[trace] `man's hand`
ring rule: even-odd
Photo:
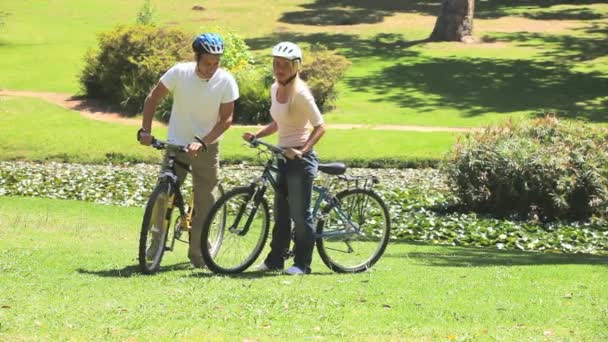
[[[187,148],[188,150],[187,152],[190,157],[193,158],[197,157],[200,151],[201,152],[203,150],[203,146],[201,143],[197,142],[193,142],[189,144]]]
[[[153,137],[150,132],[146,131],[147,130],[139,129],[137,133],[137,137],[140,144],[148,146],[152,143]]]

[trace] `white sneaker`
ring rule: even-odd
[[[261,263],[254,267],[254,271],[259,272],[265,272],[274,271],[264,262]]]
[[[292,266],[283,272],[286,274],[291,275],[302,275],[306,274],[305,272],[298,267],[296,266]]]

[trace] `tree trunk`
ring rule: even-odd
[[[459,41],[468,42],[472,40],[474,8],[474,0],[442,0],[442,6],[433,31],[430,37],[430,40],[435,41]]]

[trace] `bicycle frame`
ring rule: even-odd
[[[267,184],[270,184],[274,191],[279,191],[278,186],[278,182],[273,173],[278,173],[278,168],[275,164],[275,160],[282,158],[282,150],[270,144],[258,140],[251,144],[254,146],[262,145],[269,149],[273,154],[266,163],[261,176],[250,185],[254,190],[254,207],[243,229],[236,234],[242,235],[247,234],[249,227],[261,200],[260,199],[264,194],[267,188]],[[348,215],[342,208],[340,203],[331,192],[328,187],[313,185],[313,190],[318,196],[313,206],[313,210],[312,214],[315,221],[315,227],[319,219],[325,219],[321,214],[321,205],[325,203],[332,206],[342,221],[347,225],[345,229],[326,231],[320,234],[316,233],[315,238],[334,236],[340,236],[356,234],[360,231],[359,225],[352,221]],[[234,224],[228,229],[232,232],[235,233],[245,211],[247,203],[245,201],[240,209]]]
[[[182,146],[174,145],[159,140],[155,140],[152,145],[155,149],[168,149],[166,170],[161,171],[158,177],[157,184],[164,183],[168,185],[170,197],[169,198],[169,207],[166,209],[170,212],[176,207],[178,208],[180,216],[185,219],[183,223],[188,230],[191,229],[192,215],[192,205],[190,205],[190,210],[186,211],[183,196],[181,192],[181,185],[177,176],[176,165],[183,167],[189,174],[190,168],[185,164],[180,163],[177,159],[176,153],[179,151],[184,151]],[[175,240],[186,242],[180,239],[181,233],[181,229],[178,233],[177,228],[171,241],[171,245],[165,248],[170,251],[174,250]],[[171,227],[171,216],[166,214],[166,227]]]

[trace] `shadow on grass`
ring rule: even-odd
[[[218,276],[231,278],[242,279],[255,279],[280,276],[289,279],[295,278],[296,280],[300,277],[284,274],[280,271],[265,272],[257,271],[246,271],[241,273],[233,274],[216,274],[208,271],[202,272],[192,273],[185,276],[185,277],[202,278],[214,277]],[[313,270],[313,273],[310,275],[319,276],[335,275],[337,274],[327,269],[322,269],[320,270]]]
[[[219,276],[223,276],[233,278],[251,279],[280,276],[291,277],[277,272],[246,272],[230,275],[221,275],[215,274],[207,270],[202,271],[197,269],[194,269],[188,261],[171,265],[161,266],[157,274],[161,273],[188,270],[199,272],[192,272],[184,277],[205,278]],[[139,265],[130,265],[122,268],[102,270],[88,270],[80,268],[76,271],[81,274],[93,275],[101,277],[120,278],[127,278],[139,275],[144,275],[141,271]],[[323,270],[321,271],[316,271],[312,274],[317,276],[334,275],[336,274],[328,270]]]
[[[437,16],[439,12],[441,1],[415,0],[316,0],[315,2],[301,6],[303,10],[284,13],[279,20],[284,23],[311,25],[350,25],[376,23],[382,22],[387,17],[402,13],[412,13],[431,16]],[[528,17],[533,19],[570,20],[591,20],[600,18],[603,16],[583,6],[601,2],[597,0],[487,0],[475,2],[475,18],[486,19],[494,19],[511,15],[516,12],[518,16]],[[556,9],[551,8],[558,5],[578,5],[582,8]],[[429,34],[433,28],[429,27]]]
[[[441,250],[436,252],[391,253],[389,250],[383,257],[386,258],[401,258],[412,259],[422,264],[430,266],[449,267],[473,267],[494,266],[559,265],[577,264],[584,265],[599,265],[608,266],[608,256],[601,256],[581,254],[566,254],[513,251],[507,251],[477,248],[454,247],[450,246],[442,246]]]
[[[262,37],[247,39],[246,42],[249,47],[254,50],[267,50],[280,41],[292,41],[298,43],[305,43],[313,45],[317,44],[322,45],[332,50],[339,50],[339,52],[348,58],[355,58],[374,57],[379,58],[412,57],[418,56],[418,52],[408,50],[409,47],[429,41],[427,39],[417,40],[408,40],[401,34],[384,33],[378,34],[368,39],[361,39],[358,35],[321,33],[305,34],[294,32],[282,32]]]
[[[355,91],[377,95],[373,101],[382,102],[391,101],[403,107],[416,108],[421,113],[448,106],[460,109],[463,116],[477,116],[488,112],[541,111],[550,111],[591,121],[600,122],[608,121],[607,103],[602,98],[606,96],[608,85],[608,78],[599,73],[584,73],[571,70],[570,66],[550,61],[489,59],[479,58],[458,59],[444,58],[425,58],[397,64],[385,68],[374,74],[361,77],[349,77],[345,82]]]
[[[581,32],[581,35],[564,35],[527,32],[503,33],[492,36],[485,36],[481,39],[487,42],[492,42],[496,41],[514,43],[518,46],[540,48],[544,51],[540,55],[548,58],[562,61],[567,63],[588,61],[608,55],[608,45],[605,38],[608,34],[608,24],[603,24],[595,23],[585,28],[579,28],[574,30]]]
[[[93,275],[101,277],[128,278],[132,276],[139,275],[143,275],[139,266],[140,265],[132,265],[117,269],[97,270],[88,270],[80,268],[76,270],[78,273],[83,274]],[[157,273],[161,273],[168,272],[185,270],[192,269],[191,263],[187,262],[182,262],[171,265],[161,266]]]

